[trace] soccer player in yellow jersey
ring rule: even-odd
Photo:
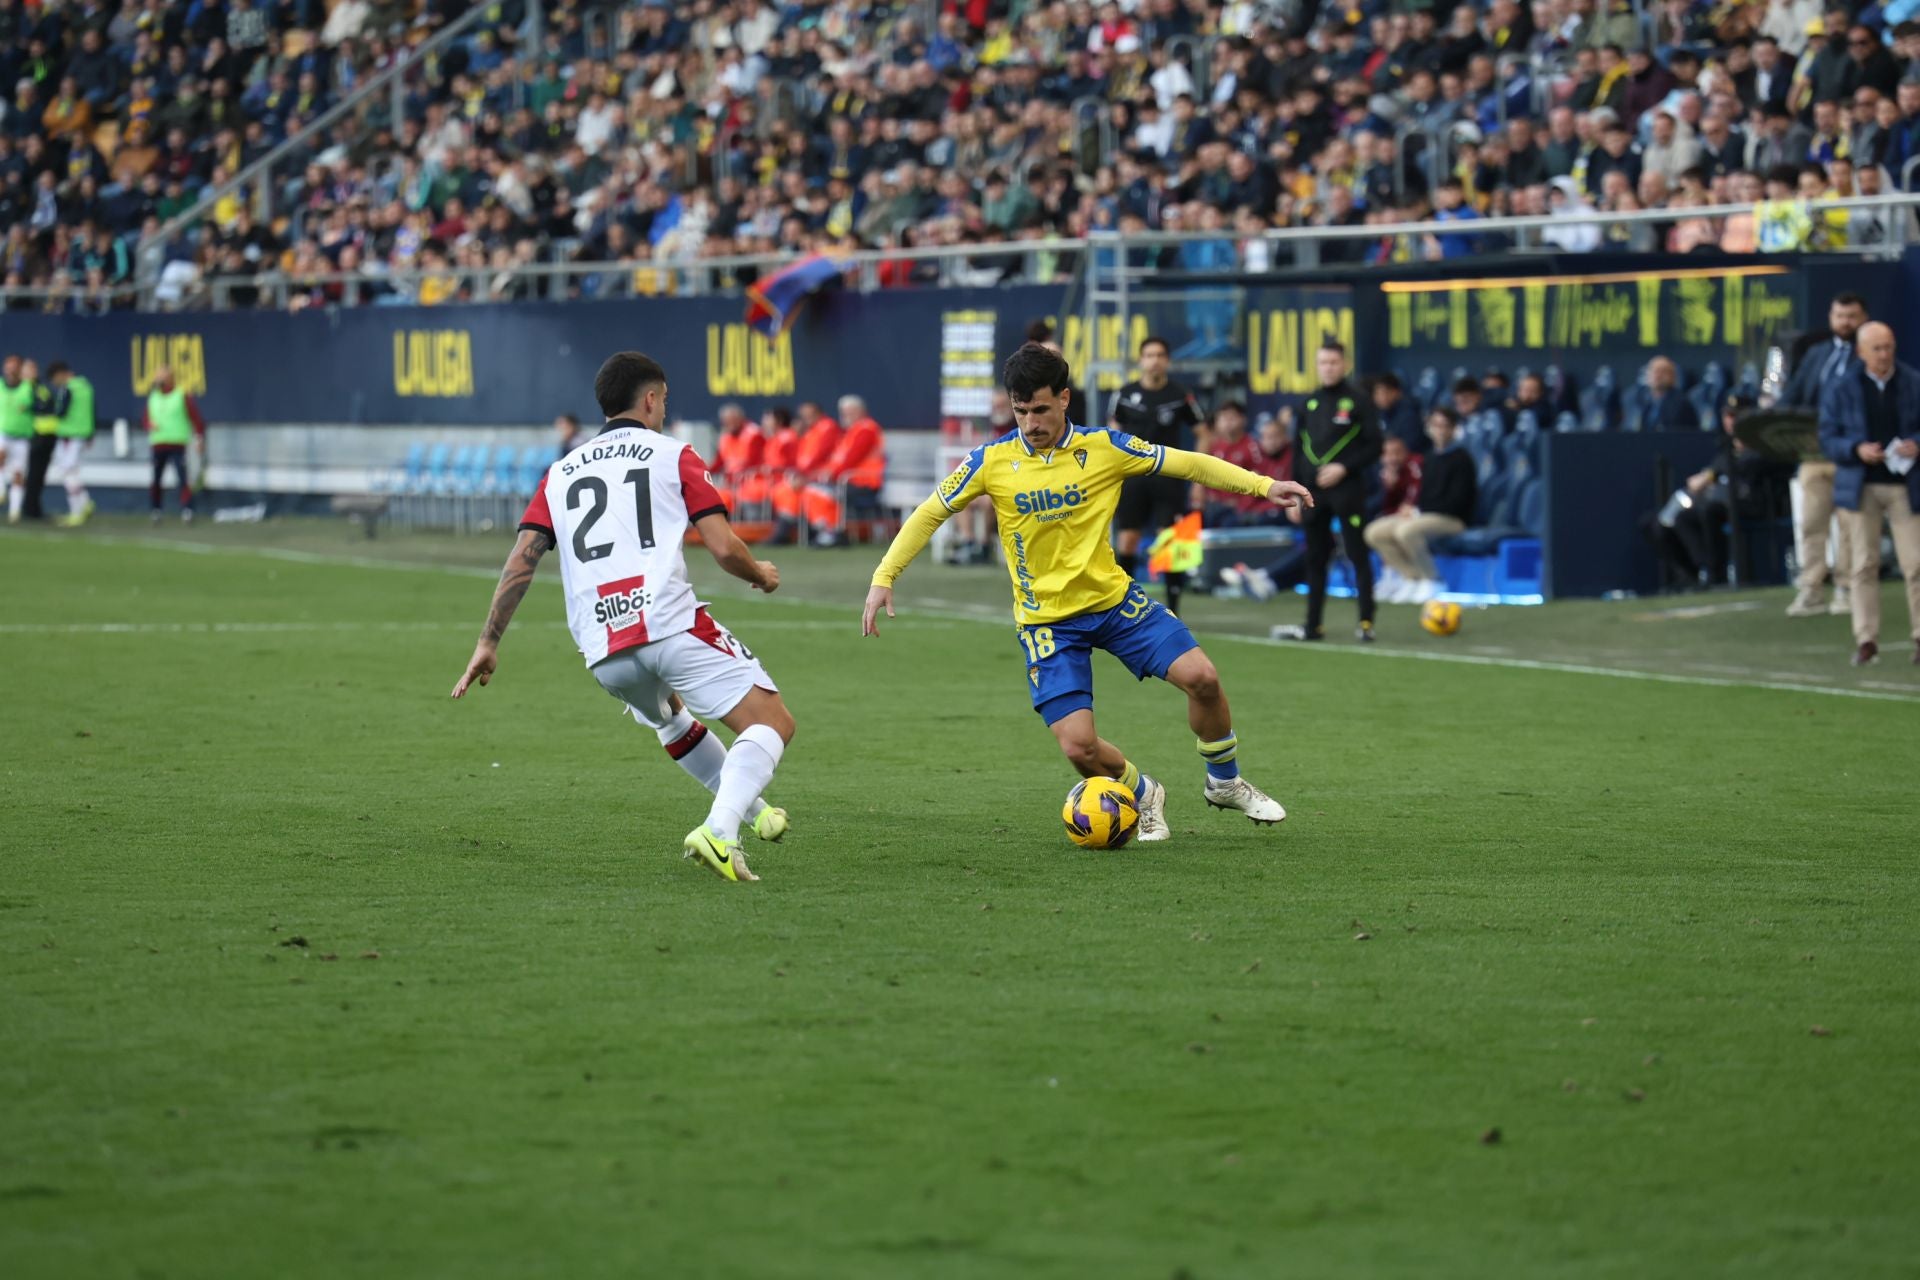
[[[1115,655],[1139,680],[1151,674],[1181,690],[1189,698],[1189,721],[1207,772],[1205,799],[1211,806],[1241,811],[1257,823],[1274,824],[1285,818],[1285,808],[1239,776],[1236,738],[1217,672],[1182,621],[1143,592],[1117,565],[1109,537],[1124,478],[1162,474],[1230,492],[1266,497],[1283,507],[1313,502],[1307,489],[1292,481],[1271,479],[1206,455],[1157,445],[1120,432],[1073,425],[1066,416],[1071,373],[1066,362],[1051,349],[1030,341],[1007,360],[1003,375],[1014,413],[1015,430],[974,450],[905,523],[874,574],[862,617],[863,635],[876,635],[879,611],[893,617],[893,584],[943,521],[978,497],[992,500],[1012,581],[1016,624],[1034,707],[1049,726],[1067,759],[1085,777],[1111,777],[1135,794],[1141,841],[1168,839],[1164,789],[1095,732],[1090,653],[1098,647]]]

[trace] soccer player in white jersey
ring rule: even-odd
[[[595,394],[608,420],[605,429],[555,462],[525,512],[476,648],[451,696],[461,698],[474,683],[486,685],[497,668],[499,643],[545,552],[559,547],[569,627],[588,666],[604,689],[627,704],[636,720],[654,729],[671,756],[715,794],[707,819],[684,838],[684,851],[730,881],[755,881],[740,847],[739,828],[747,820],[761,839],[776,840],[787,829],[787,815],[760,799],[794,733],[794,720],[757,657],[713,619],[692,592],[681,547],[691,527],[724,570],[764,592],[778,589],[776,566],[756,559],[729,526],[726,508],[695,451],[663,433],[668,387],[661,365],[641,353],[625,352],[609,357],[596,376]],[[718,719],[737,735],[728,751],[688,712]]]

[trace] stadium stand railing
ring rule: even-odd
[[[1236,237],[1224,232],[1100,232],[1088,237],[848,252],[838,258],[849,286],[866,291],[916,285],[931,287],[1068,280],[1067,264],[1078,270],[1089,250],[1106,250],[1124,260],[1131,251],[1231,239],[1241,262],[1251,241],[1263,242],[1278,265],[1257,278],[1282,283],[1290,271],[1320,268],[1327,243],[1466,234],[1509,239],[1511,243],[1475,258],[1480,265],[1495,265],[1501,253],[1520,258],[1558,251],[1540,241],[1540,232],[1569,223],[1564,216],[1515,216],[1460,222],[1429,221],[1342,227],[1273,228],[1256,237]],[[437,280],[467,290],[467,301],[484,301],[507,285],[516,286],[511,297],[526,299],[517,286],[529,283],[534,297],[566,298],[577,281],[582,295],[594,297],[699,296],[738,291],[755,278],[793,262],[795,254],[670,259],[634,258],[615,261],[519,264],[511,267],[463,267],[351,273],[272,271],[230,281],[216,278],[203,284],[193,309],[229,309],[237,296],[261,297],[284,309],[297,294],[337,290],[340,305],[408,305],[423,282]],[[1907,219],[1888,220],[1889,238],[1880,244],[1828,251],[1823,257],[1898,258],[1909,245]],[[1671,224],[1676,216],[1670,209],[1582,213],[1577,221],[1598,227]],[[1833,211],[1920,209],[1920,193],[1846,197],[1820,203]],[[0,304],[11,298],[43,300],[55,291],[31,288],[0,290]],[[1760,205],[1714,206],[1715,219],[1753,213]],[[900,272],[882,270],[901,263],[928,268],[902,284]],[[1192,273],[1157,266],[1150,274],[1170,283]],[[149,285],[140,295],[148,309],[160,309]],[[1606,253],[1585,255],[1604,264]]]

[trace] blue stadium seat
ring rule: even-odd
[[[1476,462],[1476,484],[1482,488],[1496,476],[1500,475],[1504,468],[1504,460],[1500,450],[1482,444],[1476,449],[1470,446],[1469,450]]]
[[[511,445],[501,445],[495,451],[492,469],[487,482],[487,487],[490,492],[498,494],[514,493],[516,476],[517,454]]]
[[[530,497],[540,486],[553,459],[552,451],[537,445],[528,445],[521,452],[514,492]]]
[[[466,478],[472,467],[474,449],[473,445],[462,445],[453,451],[452,458],[447,470],[441,474],[437,492],[447,495],[463,492]]]
[[[1582,426],[1589,431],[1607,430],[1613,425],[1619,402],[1619,395],[1616,376],[1611,365],[1603,365],[1597,369],[1591,383],[1579,394],[1579,409]]]
[[[1555,364],[1546,366],[1542,373],[1543,380],[1549,404],[1559,410],[1569,410],[1575,406],[1575,387],[1572,380],[1561,366]]]
[[[1751,362],[1742,365],[1736,387],[1744,395],[1758,396],[1761,385],[1761,375],[1758,366]]]
[[[482,493],[486,490],[489,452],[485,444],[473,447],[466,470],[456,475],[456,485],[460,493],[470,495]]]
[[[1542,537],[1544,518],[1545,488],[1543,480],[1536,477],[1528,481],[1522,489],[1515,510],[1515,523],[1531,537]]]
[[[1423,417],[1431,412],[1441,395],[1441,386],[1439,374],[1436,368],[1430,366],[1422,369],[1412,389],[1412,393],[1419,406]]]
[[[415,441],[410,444],[402,462],[392,468],[380,485],[383,490],[395,493],[414,492],[418,490],[425,472],[427,460],[427,447],[423,442]]]
[[[417,480],[417,486],[414,491],[423,493],[439,490],[443,485],[450,459],[450,448],[445,442],[433,444],[428,452],[425,465]]]
[[[1566,433],[1578,431],[1581,425],[1579,416],[1575,413],[1570,411],[1563,411],[1556,417],[1553,430],[1557,433]]]
[[[1619,429],[1637,433],[1641,428],[1644,413],[1651,398],[1650,392],[1643,383],[1637,382],[1621,395]]]
[[[1723,390],[1709,385],[1704,379],[1700,384],[1687,393],[1688,402],[1698,419],[1702,430],[1713,430],[1716,408],[1724,394]]]

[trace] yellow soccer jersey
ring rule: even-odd
[[[1017,430],[974,450],[935,492],[951,512],[984,495],[992,500],[1012,584],[1016,618],[1021,625],[1051,622],[1113,607],[1125,594],[1131,579],[1118,567],[1110,546],[1110,531],[1124,477],[1158,472],[1164,459],[1163,447],[1110,430],[1076,427],[1052,450],[1036,453]]]
[[[1109,535],[1124,478],[1164,472],[1236,493],[1266,494],[1272,480],[1208,456],[1167,448],[1121,432],[1072,426],[1065,438],[1050,451],[1034,452],[1017,430],[973,450],[904,525],[873,577],[874,585],[890,587],[944,519],[983,495],[992,499],[1013,589],[1016,621],[1022,625],[1054,622],[1111,608],[1120,602],[1132,581],[1116,564]]]

